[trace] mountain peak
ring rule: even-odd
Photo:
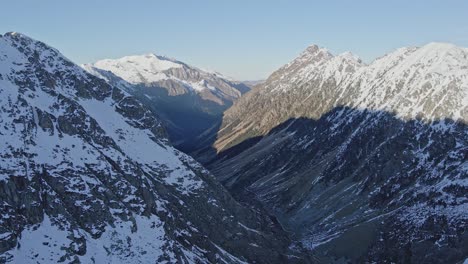
[[[23,40],[28,42],[26,43],[30,43],[35,42],[37,41],[21,33],[17,32],[8,32],[3,35],[4,39],[5,38],[16,41],[19,40]]]
[[[21,33],[17,32],[7,32],[3,35],[6,36],[21,37],[25,37],[30,38],[25,35]]]
[[[370,68],[378,73],[382,73],[387,71],[391,68],[397,73],[402,73],[416,68],[427,73],[434,73],[443,74],[443,76],[454,75],[465,75],[461,69],[468,67],[468,49],[447,43],[432,42],[420,47],[406,47],[398,49],[393,52],[389,53],[384,56],[377,59],[372,63]]]
[[[301,54],[299,57],[308,56],[314,55],[312,56],[322,55],[331,56],[331,54],[328,49],[321,47],[315,44],[308,46]]]
[[[347,51],[335,56],[337,57],[345,59],[349,61],[351,61],[355,62],[359,64],[363,63],[362,62],[361,58],[355,54],[349,51]]]
[[[451,43],[439,42],[431,42],[421,47],[421,49],[430,50],[436,50],[440,51],[444,50],[448,50],[456,48],[461,48]]]
[[[153,53],[146,53],[148,54],[139,55],[135,55],[132,57],[143,57],[150,60],[167,61],[169,61],[178,64],[184,64],[184,63],[174,58],[162,55],[160,55]]]
[[[284,70],[292,70],[302,68],[306,65],[312,65],[319,64],[330,59],[334,57],[328,50],[329,49],[322,48],[314,44],[309,46],[292,61],[285,65],[279,69],[280,72]]]
[[[467,48],[460,47],[450,43],[431,42],[419,48],[414,52],[417,56],[421,58],[434,59],[439,58],[450,58],[455,57],[454,59],[458,61],[462,60],[466,60],[466,54],[468,50]]]
[[[136,55],[134,56],[139,56],[144,57],[148,59],[159,59],[159,56],[153,53],[145,53],[147,54],[140,55]]]
[[[34,58],[34,61],[39,65],[44,66],[44,70],[48,72],[53,72],[58,70],[61,68],[73,68],[75,65],[67,58],[56,49],[38,40],[36,40],[24,34],[16,32],[6,32],[0,39],[0,54],[4,55],[5,60],[0,62],[5,65],[10,64],[11,67],[5,67],[1,70],[13,70],[12,64],[18,70],[22,69],[24,65],[28,64],[27,59]],[[79,70],[74,73],[77,75],[83,76],[83,72]],[[21,63],[18,61],[24,61]]]
[[[304,50],[310,53],[314,53],[320,49],[320,47],[318,45],[314,44],[313,44],[309,46]]]
[[[4,38],[12,39],[10,40],[17,41],[22,40],[28,44],[38,42],[38,43],[41,41],[38,41],[24,34],[17,32],[8,32],[3,35]],[[46,44],[43,45],[47,46]]]
[[[92,66],[99,69],[112,72],[126,81],[133,84],[144,83],[150,83],[158,81],[164,77],[161,72],[175,68],[180,68],[184,65],[176,61],[165,58],[152,53],[147,54],[126,56],[116,59],[106,59],[95,62]]]

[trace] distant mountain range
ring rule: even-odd
[[[136,97],[159,116],[167,129],[169,137],[175,146],[188,153],[212,144],[215,139],[215,133],[221,122],[223,112],[244,93],[250,90],[249,86],[241,82],[235,81],[218,73],[205,71],[176,60],[152,54],[137,56],[129,56],[114,60],[108,59],[89,64],[81,65],[87,71],[126,91]]]

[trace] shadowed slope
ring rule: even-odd
[[[344,107],[337,107],[316,120],[305,118],[291,119],[273,129],[266,136],[253,138],[220,153],[208,167],[239,201],[249,202],[245,197],[256,199],[273,214],[277,216],[282,224],[318,254],[324,254],[326,262],[341,258],[355,262],[391,260],[395,262],[437,263],[461,261],[467,254],[468,237],[466,227],[468,219],[468,129],[466,124],[447,119],[435,120],[429,123],[423,120],[403,120],[394,114],[382,111],[360,110]]]

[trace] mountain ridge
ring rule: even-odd
[[[261,204],[325,263],[377,263],[389,261],[396,263],[457,263],[466,259],[468,240],[466,225],[468,220],[466,192],[468,188],[468,49],[446,44],[431,43],[422,47],[401,48],[366,65],[353,55],[334,56],[325,49],[312,45],[299,56],[276,71],[263,84],[256,86],[226,111],[214,148],[218,155],[205,158],[207,166],[218,178],[236,199],[248,204],[252,199]]]
[[[0,37],[0,145],[0,197],[1,203],[0,228],[0,262],[108,262],[119,263],[138,262],[185,263],[189,262],[212,263],[224,262],[241,263],[248,261],[267,262],[298,261],[302,259],[300,251],[289,249],[290,241],[286,234],[269,218],[256,211],[241,206],[233,199],[206,169],[190,157],[174,148],[170,143],[161,122],[148,108],[124,91],[88,73],[49,46],[18,33],[7,33]]]
[[[263,125],[267,122],[277,125],[289,117],[298,117],[302,116],[318,118],[321,113],[306,108],[329,109],[333,105],[348,105],[352,107],[378,109],[389,111],[396,111],[413,118],[420,113],[426,118],[440,117],[442,113],[437,113],[438,109],[430,109],[436,112],[431,113],[421,105],[422,109],[416,112],[404,107],[404,103],[411,105],[411,98],[425,92],[422,86],[431,87],[438,84],[431,82],[431,76],[442,70],[448,73],[441,76],[445,82],[444,89],[449,89],[450,81],[459,82],[460,87],[468,86],[466,75],[464,71],[468,65],[466,57],[468,53],[466,48],[459,48],[451,44],[431,43],[421,48],[402,48],[377,59],[370,64],[365,65],[358,59],[351,59],[347,57],[333,56],[328,50],[319,48],[315,45],[309,47],[295,59],[276,71],[261,85],[246,95],[244,99],[237,102],[225,113],[224,122],[220,129],[217,140],[214,145],[218,151],[225,149],[226,144],[233,146],[228,141],[239,142],[232,138],[233,131],[226,132],[232,125],[243,129],[247,127],[255,135],[259,135],[268,131],[274,125]],[[447,105],[456,105],[458,110],[452,118],[457,119],[468,115],[467,90],[455,91],[462,96],[448,98],[444,97],[440,91],[435,91],[430,95],[444,100],[453,99],[452,102],[446,102]],[[391,70],[398,65],[404,67],[405,73],[397,72],[401,75],[412,74],[414,78],[419,78],[418,82],[412,86],[415,93],[409,93],[401,89],[396,82],[398,76]],[[254,98],[269,97],[279,105],[290,105],[284,113],[276,113],[260,106],[257,110],[249,111],[240,109],[250,108],[255,109]],[[424,57],[427,52],[435,59],[445,54],[446,60],[437,62],[438,68],[424,68],[427,72],[420,74],[414,59],[425,60],[430,65],[430,58]],[[385,97],[387,92],[395,93],[400,90],[401,95],[397,98],[393,95],[387,94],[394,99],[403,99],[400,103],[394,101],[393,105],[383,106]],[[289,97],[294,97],[294,93],[301,94],[301,98],[294,101],[282,103],[277,100],[289,100]],[[319,105],[319,101],[306,102],[314,95],[322,99],[327,106]],[[256,120],[253,125],[240,121],[239,115],[247,116],[247,121]],[[366,101],[366,96],[371,100],[378,98],[380,103]],[[321,94],[309,88],[322,89]],[[384,82],[385,87],[380,87],[377,81]],[[461,70],[455,72],[450,70],[457,67]],[[450,113],[445,113],[450,117]]]

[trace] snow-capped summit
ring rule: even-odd
[[[99,72],[107,71],[129,83],[131,85],[142,85],[147,87],[151,86],[165,88],[168,90],[170,95],[179,95],[192,92],[201,93],[205,90],[209,90],[216,91],[216,94],[212,94],[212,99],[208,95],[205,99],[214,101],[218,104],[224,104],[226,100],[231,101],[239,97],[241,93],[234,87],[229,85],[232,80],[225,79],[222,75],[205,71],[195,67],[190,66],[182,62],[170,58],[149,53],[144,55],[127,56],[117,59],[104,59],[91,64],[85,64],[81,66],[91,72],[99,75]],[[100,77],[107,79],[110,77],[102,73]],[[171,87],[164,86],[177,86],[178,90]],[[170,85],[164,83],[171,83]]]
[[[91,65],[85,63],[84,68],[90,68],[94,67],[100,69],[111,72],[128,82],[132,84],[149,84],[169,78],[168,76],[161,72],[174,68],[179,68],[183,67],[183,64],[167,58],[150,53],[149,54],[133,56],[126,56],[115,60],[107,59],[101,60]]]
[[[445,43],[431,43],[424,46],[399,49],[376,60],[366,67],[364,67],[346,84],[356,88],[357,97],[349,101],[349,105],[364,108],[379,110],[393,111],[402,118],[422,118],[426,120],[434,120],[446,118],[468,122],[468,72],[468,49]]]
[[[358,56],[349,51],[347,51],[340,54],[336,56],[339,57],[352,61],[361,62],[362,62],[361,58]]]
[[[431,42],[421,47],[421,50],[425,50],[426,51],[430,50],[435,51],[443,51],[441,52],[457,49],[464,49],[466,50],[468,48],[459,47],[452,43],[442,42]]]
[[[412,66],[417,67],[422,67],[426,70],[429,65],[432,70],[439,71],[440,74],[445,73],[453,74],[450,72],[442,72],[445,71],[450,71],[452,68],[437,68],[439,63],[446,65],[451,64],[452,67],[463,67],[467,62],[466,54],[468,53],[468,48],[458,47],[449,43],[439,43],[433,42],[421,47],[409,47],[401,48],[384,56],[377,59],[369,65],[369,68],[378,68],[384,71],[393,66],[401,72]],[[386,69],[382,67],[386,65]]]
[[[303,57],[308,55],[313,56],[315,56],[319,54],[327,55],[330,54],[329,50],[325,48],[319,46],[315,44],[311,44],[313,45],[309,45],[299,56],[299,57]]]
[[[328,51],[330,50],[323,48],[322,48],[317,45],[312,45],[308,47],[299,55],[299,56],[292,61],[281,68],[279,70],[294,69],[298,67],[302,67],[305,65],[317,65],[329,59],[334,56]]]
[[[322,48],[316,45],[311,45],[296,58],[273,73],[265,83],[266,90],[273,92],[290,92],[303,84],[314,80],[316,81],[327,82],[332,80],[338,83],[347,79],[359,68],[365,65],[359,57],[350,52],[346,52],[338,55],[333,55],[328,49]]]

